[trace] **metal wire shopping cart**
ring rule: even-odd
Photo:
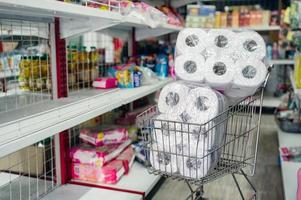
[[[185,181],[192,193],[186,199],[203,199],[203,185],[226,175],[231,174],[242,198],[246,200],[235,175],[239,174],[243,176],[249,184],[255,193],[250,199],[256,199],[256,189],[247,176],[253,176],[255,171],[257,156],[261,117],[264,89],[269,76],[268,74],[263,85],[255,95],[249,97],[230,107],[216,117],[203,124],[192,124],[174,121],[160,120],[154,117],[158,114],[157,106],[152,107],[140,114],[137,118],[137,124],[143,134],[144,147],[143,147],[148,158],[148,168],[150,173]],[[197,189],[194,191],[192,185],[196,185]],[[223,132],[223,135],[217,135]]]

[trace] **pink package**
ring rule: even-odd
[[[121,144],[116,145],[118,144],[107,145],[100,147],[95,147],[85,144],[82,145],[78,147],[71,148],[70,152],[70,156],[72,160],[73,163],[86,164],[94,165],[98,167],[101,167],[118,156],[131,142],[132,141],[128,140],[127,141]]]
[[[84,141],[92,145],[97,146],[101,146],[111,144],[117,144],[122,143],[128,140],[129,138],[128,132],[126,128],[119,128],[109,129],[101,131],[99,131],[99,128],[88,128],[80,131],[80,133],[79,137]]]
[[[124,174],[127,174],[129,169],[133,163],[134,157],[134,153],[133,148],[129,147],[123,152],[114,160],[102,167],[98,167],[94,165],[85,164],[73,163],[72,164],[72,178],[75,179],[86,181],[99,182],[103,182],[109,184],[113,184],[117,183]]]
[[[95,88],[100,89],[105,89],[116,88],[117,86],[117,79],[115,78],[109,77],[106,77],[102,78],[96,78],[93,82],[92,86]]]

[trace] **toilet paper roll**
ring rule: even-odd
[[[201,157],[199,158],[195,157],[181,156],[178,157],[178,166],[180,174],[186,177],[197,179],[201,178],[207,175],[207,174],[212,167],[211,162],[212,164],[211,155],[209,155],[203,158]]]
[[[208,59],[205,63],[206,67],[204,75],[205,77],[205,82],[212,87],[218,90],[223,91],[231,86],[232,81],[234,77],[236,69],[236,66],[232,60],[228,57],[222,57],[218,58],[212,58]]]
[[[226,52],[229,52],[233,50],[236,38],[236,34],[233,31],[224,29],[212,29],[208,31],[208,39],[206,43],[206,48],[213,48],[216,52],[218,55],[222,55]]]
[[[202,124],[205,123],[217,115],[219,111],[219,98],[216,92],[210,88],[204,87],[201,87],[193,89],[189,92],[186,102],[189,102],[186,107],[185,113],[186,113],[188,121],[192,123]]]
[[[166,85],[162,90],[159,97],[158,104],[158,108],[161,113],[171,113],[174,115],[180,115],[185,110],[186,98],[187,97],[190,90],[190,88],[182,83],[180,82],[173,82],[173,83]]]
[[[244,61],[240,61],[237,66],[239,66],[236,71],[234,80],[232,85],[229,89],[225,91],[225,94],[229,97],[233,98],[246,97],[254,94],[257,90],[262,84],[265,80],[267,74],[267,70],[266,67],[262,61],[255,59],[250,59]]]
[[[261,35],[254,31],[247,31],[243,32],[237,33],[237,39],[235,43],[235,49],[237,49],[236,53],[241,56],[242,59],[250,58],[251,57],[256,58],[261,60],[262,59],[266,56],[266,45],[264,40]]]
[[[188,131],[181,134],[181,140],[178,141],[184,141],[181,143],[177,143],[177,151],[181,154],[188,156],[202,156],[209,151],[210,151],[215,144],[215,140],[217,139],[216,130],[214,127],[209,128],[208,126],[201,126],[189,124],[188,127],[189,127]],[[194,128],[192,131],[190,127]]]
[[[180,55],[188,53],[196,53],[194,54],[200,53],[204,50],[207,39],[207,34],[205,30],[196,28],[184,28],[178,35],[176,45],[176,50],[178,55]]]
[[[178,168],[176,156],[172,154],[162,152],[155,150],[150,152],[150,162],[152,166],[152,167],[163,172],[173,173],[177,173],[178,172]]]
[[[184,54],[177,57],[176,56],[175,63],[175,73],[180,79],[188,81],[199,82],[203,82],[204,80],[204,73],[205,61],[204,57],[199,54],[196,54],[193,53],[189,54]]]

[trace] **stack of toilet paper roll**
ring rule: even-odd
[[[181,31],[178,36],[176,45],[175,72],[178,78],[183,80],[207,84],[209,86],[222,92],[230,98],[241,98],[249,96],[255,93],[265,80],[267,72],[267,67],[264,65],[263,60],[266,56],[266,45],[262,37],[257,33],[253,31],[246,31],[234,32],[230,30],[216,29],[207,30],[195,28],[188,28]]]
[[[153,123],[154,127],[152,137],[153,143],[152,147],[153,151],[150,154],[150,161],[153,167],[158,170],[170,173],[180,173],[184,176],[192,178],[200,178],[206,175],[211,168],[218,162],[218,152],[213,150],[217,147],[222,145],[225,133],[225,123],[222,123],[222,118],[226,118],[221,113],[227,109],[227,100],[221,93],[208,87],[204,87],[196,84],[192,84],[182,81],[178,81],[165,86],[162,90],[159,97],[158,108],[160,114],[153,118]]]

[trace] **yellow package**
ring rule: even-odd
[[[297,88],[300,89],[301,89],[301,55],[298,55],[297,57],[296,55],[295,64],[294,77],[296,85]]]

